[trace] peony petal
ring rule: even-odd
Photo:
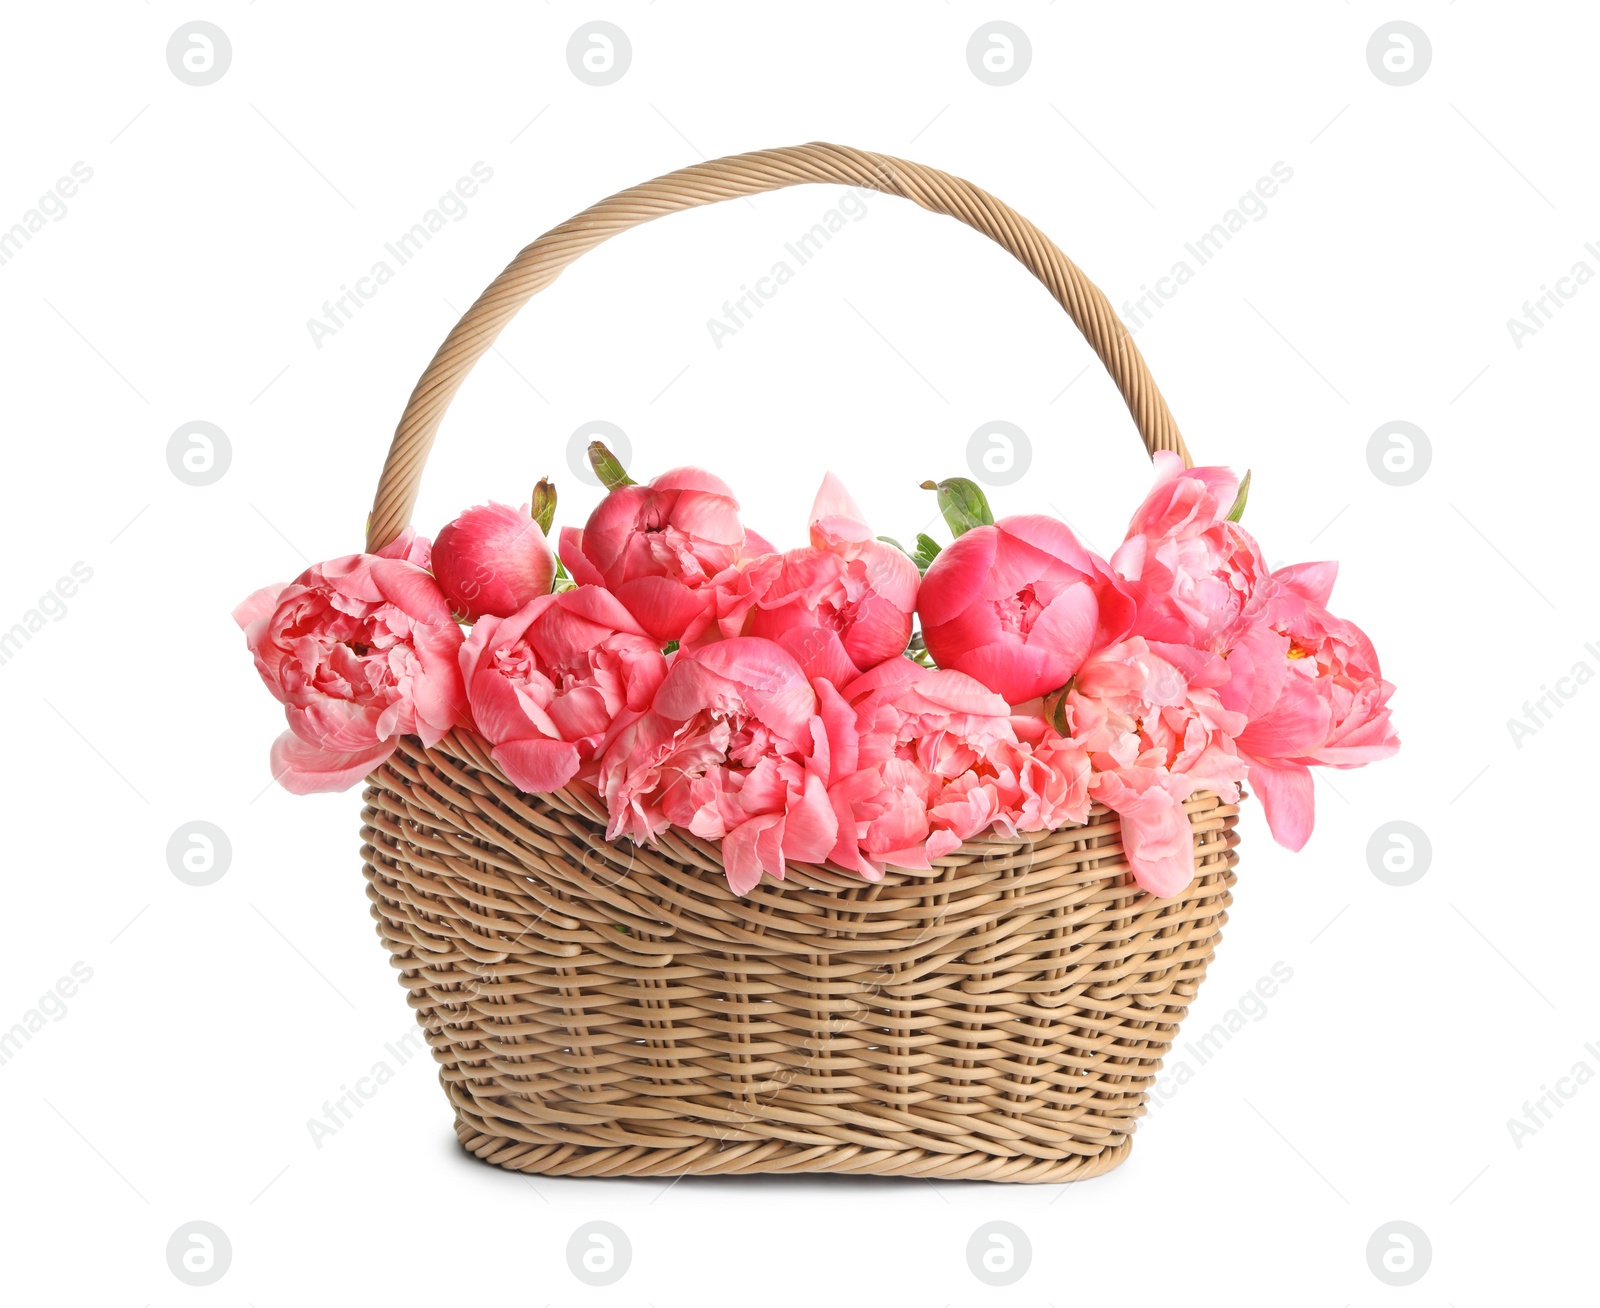
[[[288,587],[282,584],[263,587],[253,592],[232,610],[232,617],[241,628],[247,628],[253,623],[270,617],[275,612],[279,597]]]
[[[534,794],[554,793],[567,784],[577,772],[579,764],[579,752],[576,746],[565,742],[540,738],[532,738],[500,744],[491,751],[491,757],[513,783],[525,793]]]
[[[924,575],[918,595],[918,609],[925,629],[936,628],[956,620],[979,599],[984,597],[995,558],[999,537],[995,527],[979,526],[966,532],[941,550]]]
[[[903,609],[878,596],[868,596],[858,607],[856,619],[844,634],[844,646],[852,663],[859,669],[866,670],[889,658],[904,653],[913,630],[913,618],[909,609]]]
[[[1314,562],[1291,565],[1274,571],[1271,575],[1273,579],[1319,607],[1326,607],[1337,576],[1338,566],[1337,562]]]
[[[828,783],[834,784],[856,772],[860,745],[855,714],[829,679],[813,679],[813,687],[817,695],[819,715],[824,727],[828,744],[829,768]]]
[[[559,556],[569,575],[581,587],[603,587],[605,583],[602,575],[584,553],[585,534],[583,530],[568,526],[561,529],[559,536]]]
[[[782,844],[782,857],[790,862],[820,863],[827,859],[837,840],[839,824],[822,779],[814,773],[807,772],[802,796],[790,796],[784,817]]]
[[[664,576],[641,576],[623,582],[612,589],[616,597],[645,631],[660,644],[683,639],[698,620],[704,620],[715,597],[710,589],[692,590],[678,581]]]
[[[671,469],[650,480],[649,488],[660,491],[681,491],[710,493],[734,501],[734,496],[730,486],[713,474],[696,466],[683,466]]]
[[[828,471],[815,498],[808,520],[813,546],[824,547],[868,542],[874,539],[862,512],[838,478]]]
[[[731,830],[722,842],[722,856],[729,887],[739,896],[747,895],[760,881],[763,869],[757,847],[759,838],[764,826],[765,819],[752,819]]]
[[[1092,644],[1099,618],[1099,603],[1090,585],[1082,582],[1067,586],[1039,615],[1027,639],[1029,646],[1045,646],[1054,657],[1055,665],[1064,672],[1056,686],[1063,685],[1080,667]]]
[[[1060,675],[1060,666],[1052,651],[1040,646],[994,643],[981,645],[959,653],[952,661],[942,657],[932,630],[926,630],[924,634],[927,645],[937,661],[969,675],[1001,695],[1008,703],[1015,704],[1060,689],[1070,674]]]
[[[1155,896],[1166,898],[1179,894],[1190,884],[1194,875],[1193,836],[1183,803],[1160,784],[1153,784],[1140,791],[1116,773],[1102,773],[1095,776],[1091,791],[1096,799],[1119,814],[1125,856],[1137,884]]]
[[[747,557],[778,553],[777,549],[763,536],[747,526],[744,530],[744,540],[742,552]]]
[[[1292,759],[1311,752],[1326,740],[1332,726],[1332,711],[1329,702],[1319,693],[1317,684],[1309,677],[1290,675],[1285,678],[1281,692],[1268,710],[1249,718],[1249,724],[1238,738],[1241,750],[1253,756],[1275,759]]]
[[[1047,515],[1025,514],[1008,516],[995,524],[1002,541],[1021,542],[1038,555],[1068,566],[1085,576],[1095,576],[1106,572],[1106,565],[1084,546],[1066,523]],[[1042,571],[1034,570],[1028,580],[1043,575]]]
[[[1303,848],[1311,833],[1314,822],[1314,787],[1309,769],[1301,764],[1274,761],[1270,762],[1248,756],[1248,781],[1261,803],[1274,839],[1287,849],[1297,852]]]
[[[392,755],[396,747],[395,740],[384,741],[364,750],[352,752],[336,752],[307,742],[291,732],[284,732],[273,744],[269,755],[273,776],[286,791],[299,795],[346,790],[361,781]]]
[[[825,678],[836,686],[851,682],[858,675],[858,665],[851,657],[837,633],[826,627],[813,626],[806,628],[791,628],[776,637],[778,643],[794,657],[809,680]]]

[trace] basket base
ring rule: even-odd
[[[462,1148],[482,1161],[513,1171],[538,1175],[585,1177],[655,1177],[822,1173],[1052,1184],[1090,1179],[1115,1169],[1131,1153],[1132,1135],[1125,1135],[1098,1153],[1057,1160],[1015,1157],[1005,1158],[965,1152],[939,1153],[918,1149],[895,1151],[849,1146],[805,1146],[777,1140],[720,1144],[706,1140],[678,1149],[647,1147],[597,1147],[525,1141],[486,1132],[483,1120],[457,1110],[456,1133]]]

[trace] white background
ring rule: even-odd
[[[1404,4],[875,4],[347,5],[154,2],[8,8],[0,48],[0,232],[82,160],[94,176],[0,268],[6,462],[0,631],[25,617],[76,562],[94,574],[0,669],[6,736],[4,1030],[81,961],[93,977],[2,1066],[4,1297],[13,1303],[334,1304],[374,1297],[481,1304],[746,1302],[1492,1304],[1590,1300],[1600,1084],[1586,1082],[1519,1146],[1507,1124],[1581,1062],[1600,1073],[1593,764],[1599,690],[1584,686],[1520,748],[1505,724],[1579,661],[1600,670],[1594,591],[1594,362],[1600,290],[1586,285],[1520,349],[1505,324],[1600,241],[1593,12],[1580,5]],[[708,156],[819,138],[904,155],[975,180],[1036,221],[1121,305],[1169,267],[1279,160],[1294,178],[1137,336],[1198,458],[1255,470],[1247,524],[1275,563],[1334,556],[1344,565],[1332,607],[1369,630],[1396,685],[1397,759],[1318,784],[1318,829],[1300,856],[1278,850],[1250,804],[1235,912],[1184,1035],[1204,1032],[1280,961],[1294,974],[1256,1019],[1202,1067],[1179,1039],[1159,1106],[1119,1171],[1074,1187],[843,1180],[525,1181],[460,1153],[429,1059],[412,1061],[319,1149],[306,1125],[414,1025],[370,920],[358,863],[358,793],[296,799],[268,785],[267,746],[282,724],[227,613],[247,591],[357,546],[384,450],[410,387],[457,315],[524,243],[609,192]],[[705,323],[839,199],[811,186],[659,221],[588,256],[522,314],[468,382],[444,426],[416,516],[430,534],[470,502],[522,499],[541,473],[557,477],[568,523],[595,501],[564,465],[568,435],[594,418],[625,428],[641,475],[693,459],[732,481],[754,526],[791,545],[824,469],[841,472],[879,530],[908,539],[934,512],[920,479],[964,473],[967,436],[997,417],[1029,433],[1034,464],[997,510],[1058,510],[1109,553],[1149,471],[1114,389],[1054,302],[1000,250],[958,225],[880,196],[735,337],[716,348]],[[480,160],[494,171],[466,208],[320,349],[306,325]],[[568,1236],[596,1218],[628,1233],[632,1267],[611,1289],[587,1287],[567,1269]],[[1028,1233],[1032,1266],[1008,1289],[982,1285],[966,1266],[968,1236],[997,1219]],[[180,1284],[166,1264],[168,1237],[195,1219],[227,1232],[232,1266],[208,1289]],[[632,64],[608,87],[580,82],[564,55],[575,27],[601,17],[628,33]],[[1368,37],[1396,17],[1428,33],[1432,64],[1411,86],[1386,85],[1367,64]],[[194,888],[168,870],[167,839],[192,819],[219,825],[233,846],[225,876]],[[1409,1288],[1388,1287],[1368,1268],[1368,1237],[1397,1219],[1427,1233],[1432,1266]],[[232,62],[211,86],[186,85],[167,66],[168,36],[196,18],[228,33]],[[1032,62],[1010,86],[986,85],[967,66],[968,37],[997,18],[1028,33]],[[168,438],[195,419],[224,429],[232,461],[213,485],[188,486],[168,469]],[[1388,886],[1368,866],[1368,838],[1393,819],[1427,832],[1432,862],[1413,885]],[[1399,419],[1428,433],[1432,463],[1413,485],[1389,486],[1368,465],[1372,432]]]

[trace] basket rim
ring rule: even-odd
[[[1115,811],[1096,801],[1085,821],[1011,836],[987,832],[932,860],[928,870],[889,866],[879,880],[870,881],[854,870],[829,863],[788,862],[782,882],[766,875],[746,899],[800,889],[836,891],[874,887],[885,890],[940,881],[961,870],[1000,876],[1011,870],[995,857],[1035,850],[1055,843],[1068,844],[1084,838],[1080,833],[1119,821]],[[508,793],[491,797],[501,802],[543,801],[574,819],[604,828],[608,821],[604,802],[594,785],[575,780],[556,792],[531,795],[517,787],[491,757],[489,742],[469,727],[457,726],[430,748],[413,734],[402,738],[402,750],[418,758],[437,753],[489,776]],[[721,866],[720,843],[672,827],[663,843],[641,846],[626,838],[601,840],[606,847],[646,850],[654,855],[677,860],[676,848],[691,850]],[[1238,803],[1209,790],[1197,790],[1182,802],[1192,828],[1197,814],[1213,815],[1219,824],[1236,812],[1247,794],[1242,786]],[[1129,893],[1175,904],[1186,896],[1187,889],[1169,897],[1155,896],[1135,882],[1130,871],[1118,871]],[[1120,842],[1107,847],[1107,857],[1120,853]],[[1095,869],[1085,869],[1079,876],[1095,880]]]

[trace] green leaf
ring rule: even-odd
[[[1251,473],[1249,469],[1240,483],[1236,498],[1230,510],[1226,516],[1226,520],[1232,522],[1239,522],[1246,507],[1251,481]]]
[[[911,557],[911,551],[905,550],[907,549],[894,538],[883,535],[875,537],[878,541],[888,544]]]
[[[553,586],[553,591],[557,593],[578,588],[577,584],[566,571],[558,556],[555,560],[555,570]]]
[[[935,540],[923,533],[917,533],[916,542],[918,547],[917,556],[925,559],[930,564],[940,552],[941,547]]]
[[[950,478],[939,482],[927,481],[921,483],[922,488],[936,491],[938,507],[953,535],[957,537],[977,526],[994,524],[993,514],[981,489],[971,480],[963,478]]]
[[[533,490],[531,501],[531,514],[543,534],[548,537],[550,533],[557,504],[557,497],[554,485],[548,478],[541,478]]]
[[[587,450],[589,461],[601,483],[608,492],[620,486],[636,484],[626,471],[621,463],[603,442],[597,440],[590,443]]]
[[[663,655],[669,655],[677,651],[680,647],[680,642],[676,640],[671,640],[663,647]]]

